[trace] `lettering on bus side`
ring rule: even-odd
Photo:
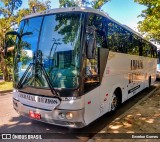
[[[131,60],[130,67],[132,72],[133,71],[135,72],[129,73],[129,84],[134,82],[138,80],[141,80],[142,78],[141,68],[142,70],[144,66],[143,65],[143,61],[141,60]]]
[[[141,60],[131,60],[131,70],[143,69],[143,61]]]

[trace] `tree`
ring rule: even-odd
[[[111,0],[93,0],[95,1],[91,2],[92,7],[96,9],[100,9],[103,5],[109,1]]]
[[[145,10],[143,10],[140,16],[144,18],[144,20],[139,22],[139,23],[138,27],[141,32],[145,34],[148,39],[154,39],[160,42],[160,1],[158,0],[135,0],[135,2],[136,2],[143,5],[147,7]]]
[[[1,47],[0,52],[0,68],[3,73],[4,79],[4,80],[9,81],[10,79],[11,70],[12,64],[12,60],[11,55],[7,57],[9,58],[4,59],[3,52],[2,52],[4,48],[4,45],[5,33],[9,30],[15,25],[16,21],[16,17],[14,13],[22,4],[22,0],[0,0],[1,4],[4,6],[0,7],[0,16],[2,16],[4,17],[0,19],[0,49]],[[9,38],[8,41],[8,45],[13,45],[13,41],[12,38]]]
[[[37,12],[43,11],[50,8],[50,2],[51,1],[47,0],[43,2],[38,1],[40,0],[29,0],[28,5],[29,3],[29,8],[25,8],[20,10],[18,10],[22,4],[22,0],[0,0],[2,6],[0,8],[0,16],[2,16],[2,18],[0,20],[0,68],[3,73],[4,77],[4,80],[9,81],[10,79],[10,77],[9,76],[12,65],[11,55],[4,59],[4,55],[2,51],[3,51],[4,47],[4,41],[6,32],[11,31],[9,30],[14,30],[17,26],[23,17],[34,12],[34,10]],[[9,42],[8,40],[9,45],[13,45],[15,43],[11,42],[9,41],[15,41],[14,40],[14,37],[10,36],[12,37],[8,38]]]
[[[45,0],[47,1],[42,2],[38,0],[29,0],[28,2],[29,8],[25,8],[21,9],[17,12],[17,21],[18,25],[19,23],[23,17],[32,13],[36,12],[40,12],[51,8],[50,3],[52,2],[49,0]]]
[[[34,12],[35,9],[35,12],[39,12],[43,11],[47,9],[50,9],[51,8],[50,3],[51,3],[50,0],[47,0],[43,2],[41,2],[37,0],[29,0],[29,4],[28,2],[29,6],[29,9],[31,13]]]
[[[84,5],[88,6],[86,5],[91,5],[92,7],[96,9],[100,9],[103,5],[109,1],[111,0],[59,0],[60,6],[61,7],[71,7]]]

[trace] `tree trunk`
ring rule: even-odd
[[[1,49],[0,51],[0,68],[3,73],[3,79],[6,81],[11,81],[9,73],[7,64],[5,62],[4,55]]]

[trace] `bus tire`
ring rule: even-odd
[[[148,80],[148,88],[152,87],[151,86],[151,75]]]
[[[112,99],[111,104],[111,112],[115,112],[121,103],[122,97],[122,92],[120,88],[117,88],[114,92],[112,96],[112,97],[111,101]]]

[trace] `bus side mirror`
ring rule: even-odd
[[[8,45],[7,36],[10,35],[16,35],[19,39],[20,37],[20,35],[15,31],[10,31],[5,34],[4,47],[4,57],[7,57],[7,51]]]
[[[13,35],[17,36],[20,41],[22,37],[27,35],[31,35],[34,33],[30,32],[26,32],[21,35],[17,32],[15,31],[9,31],[11,32],[7,32],[5,35],[5,39],[4,48],[4,57],[8,56],[7,55],[7,47],[8,49],[7,36],[9,35]]]
[[[90,38],[88,41],[87,45],[87,49],[86,54],[88,59],[95,59],[95,55],[96,45],[96,39],[94,38]]]
[[[95,27],[91,26],[89,27],[87,27],[87,44],[86,51],[86,55],[88,59],[95,59],[95,55],[96,51],[95,53],[96,47],[96,40],[95,36],[96,32],[95,31]]]
[[[23,33],[20,37],[26,36],[27,35],[32,35],[34,33],[30,32],[25,32],[27,33]]]

